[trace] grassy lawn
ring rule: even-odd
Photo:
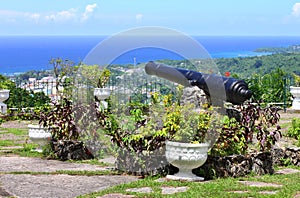
[[[0,128],[0,149],[1,151],[1,147],[7,147],[20,146],[24,146],[22,145],[26,142],[27,134],[28,132],[24,129],[6,128]]]
[[[112,193],[119,193],[129,195],[133,195],[137,197],[215,197],[281,197],[294,197],[298,193],[300,193],[300,172],[295,174],[282,175],[278,174],[272,175],[255,176],[255,175],[239,178],[222,178],[214,180],[203,182],[193,182],[173,181],[169,181],[159,182],[156,177],[149,177],[145,179],[134,182],[128,184],[124,184],[120,185],[107,189],[103,191],[81,196],[82,197],[97,197]],[[271,183],[273,184],[282,185],[282,187],[251,187],[244,184],[239,181],[250,181]],[[162,187],[187,187],[187,191],[174,194],[162,194]],[[150,187],[153,191],[150,193],[126,192],[127,189],[136,188],[142,188],[145,187]],[[276,192],[276,194],[263,194],[267,192],[269,193]],[[300,167],[292,167],[292,168],[300,170]]]

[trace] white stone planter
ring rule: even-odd
[[[108,105],[106,101],[103,100],[107,99],[110,95],[110,89],[108,88],[95,88],[94,91],[94,96],[95,96],[100,100],[102,105],[103,105],[105,109],[109,106]]]
[[[296,87],[292,86],[290,88],[290,92],[293,96],[292,109],[295,110],[300,110],[300,87]]]
[[[0,113],[5,114],[7,113],[7,105],[3,103],[3,102],[9,98],[9,96],[10,90],[2,89],[4,90],[0,90]]]
[[[108,88],[95,88],[94,91],[94,96],[96,96],[99,100],[103,100],[107,99],[110,95],[110,89]]]
[[[29,136],[30,140],[34,143],[38,144],[39,145],[38,148],[34,149],[34,150],[38,152],[42,152],[42,147],[49,143],[51,138],[51,133],[50,129],[42,127],[43,126],[38,125],[34,125],[30,124],[29,126],[28,124]]]
[[[178,180],[196,181],[200,181],[204,180],[204,178],[196,176],[196,175],[192,173],[192,169],[198,168],[199,167],[203,165],[207,159],[207,153],[209,148],[209,144],[207,143],[196,144],[188,143],[182,143],[178,142],[166,141],[166,158],[170,164],[179,168],[179,172],[174,175],[167,175],[167,179]]]

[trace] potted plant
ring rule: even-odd
[[[99,100],[104,100],[110,96],[110,89],[107,87],[105,87],[107,83],[109,80],[110,75],[110,71],[108,69],[104,69],[101,73],[98,79],[97,86],[94,90],[94,96]]]
[[[110,75],[110,71],[108,69],[104,69],[101,73],[98,79],[97,86],[94,90],[94,96],[98,106],[99,104],[100,103],[106,110],[108,107],[108,103],[104,100],[107,99],[110,95],[110,89],[109,87],[105,87],[108,81],[109,81]]]
[[[48,127],[44,127],[41,125],[33,124],[29,124],[28,127],[28,133],[30,140],[34,143],[38,144],[38,147],[32,150],[42,153],[41,152],[43,151],[43,147],[48,144],[50,143],[51,137],[51,129],[47,128]]]
[[[28,124],[27,129],[28,127],[28,135],[30,140],[34,143],[38,144],[38,147],[33,149],[32,150],[32,151],[36,151],[41,153],[43,151],[43,147],[48,144],[50,143],[51,137],[51,128],[49,127],[44,127],[43,125],[34,123],[30,123],[32,124]],[[49,111],[50,107],[48,104],[44,104],[46,105],[41,106],[34,111],[35,118],[38,119],[40,118],[40,113],[43,112],[44,114]]]
[[[110,136],[113,143],[119,147],[121,152],[118,153],[117,164],[117,168],[128,171],[130,173],[139,171],[144,174],[148,173],[152,174],[163,166],[168,165],[167,159],[173,165],[178,167],[181,170],[174,176],[169,175],[168,178],[173,179],[196,180],[202,180],[204,179],[192,174],[191,170],[200,166],[204,163],[207,157],[207,152],[212,142],[207,142],[207,137],[210,132],[210,127],[212,123],[213,114],[211,109],[199,110],[194,110],[194,104],[182,104],[174,98],[172,94],[162,96],[160,93],[151,93],[151,103],[144,104],[136,101],[131,101],[124,114],[116,116],[103,109],[97,113],[100,123],[106,131],[106,134]],[[160,154],[164,155],[161,158]]]
[[[0,89],[0,106],[1,110],[0,113],[5,114],[7,113],[7,106],[8,105],[4,104],[4,101],[8,99],[9,97],[10,90],[6,89]]]
[[[105,88],[110,76],[110,72],[109,70],[105,68],[103,69],[101,68],[97,65],[89,65],[81,64],[79,68],[78,73],[78,78],[77,80],[79,83],[83,83],[89,87],[92,87],[94,90],[94,97],[95,95],[97,100],[103,100],[109,97],[110,93],[108,88]]]
[[[295,82],[295,86],[290,86],[290,92],[292,95],[293,96],[292,109],[296,110],[300,110],[300,76],[296,75],[298,74],[293,74],[293,75]]]
[[[166,146],[166,158],[170,164],[179,168],[179,172],[174,175],[167,175],[168,179],[181,180],[196,181],[200,181],[205,179],[197,176],[192,173],[192,169],[198,168],[204,164],[207,159],[207,154],[211,144],[211,142],[208,142],[208,133],[213,133],[212,126],[213,118],[212,109],[206,109],[196,110],[193,104],[189,104],[179,105],[175,103],[170,104],[172,105],[168,105],[166,117],[164,119],[165,126],[164,130],[168,133],[168,140],[165,142]]]
[[[7,113],[7,105],[3,102],[9,98],[10,90],[7,88],[10,86],[7,86],[5,81],[3,80],[5,79],[0,79],[0,113],[5,114]],[[1,81],[4,81],[2,84]]]

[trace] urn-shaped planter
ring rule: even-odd
[[[107,99],[110,95],[110,89],[108,88],[95,88],[94,91],[94,96],[96,96],[99,100],[103,100]]]
[[[51,139],[51,130],[42,126],[38,125],[34,125],[30,124],[29,126],[28,124],[29,136],[30,140],[34,143],[38,144],[39,145],[38,148],[34,149],[34,151],[41,152],[42,152],[42,147],[49,143]]]
[[[292,86],[290,88],[290,92],[292,95],[293,96],[292,109],[296,110],[300,110],[300,87],[296,87]]]
[[[108,88],[95,88],[94,91],[94,96],[98,98],[103,106],[105,107],[103,108],[107,108],[108,106],[107,102],[105,101],[104,100],[108,98],[110,95],[110,89]]]
[[[0,113],[5,114],[7,113],[7,105],[3,103],[3,102],[9,98],[9,96],[10,90],[4,89],[2,90],[0,90]]]
[[[192,169],[198,168],[199,167],[203,165],[207,159],[207,153],[209,148],[209,144],[207,143],[194,144],[190,143],[184,143],[178,142],[166,141],[166,158],[169,163],[178,168],[179,168],[179,172],[174,175],[167,175],[167,179],[178,180],[196,181],[200,181],[204,180],[204,178],[196,176],[196,175],[192,173]]]

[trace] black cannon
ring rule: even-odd
[[[242,104],[243,102],[251,97],[252,93],[248,88],[246,82],[242,80],[238,80],[234,78],[229,78],[213,74],[206,74],[190,70],[180,68],[176,68],[163,64],[157,64],[151,61],[145,65],[145,70],[148,75],[155,75],[162,78],[172,81],[187,87],[192,86],[196,86],[203,90],[206,95],[210,97],[213,104],[220,104],[220,101],[225,101],[229,102],[233,104]]]

